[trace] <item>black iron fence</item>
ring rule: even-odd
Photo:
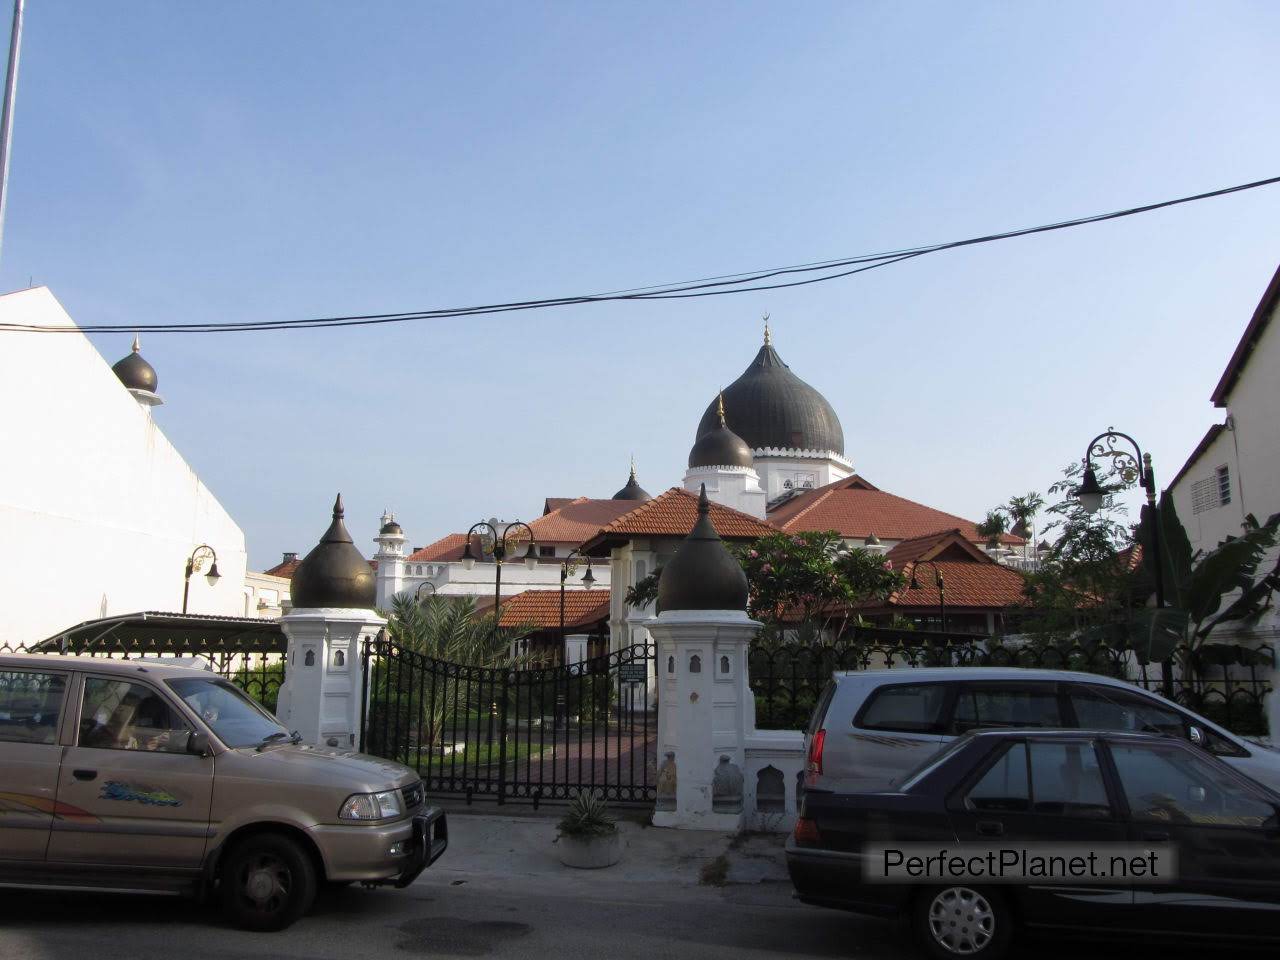
[[[365,752],[400,762],[419,771],[429,792],[491,798],[501,802],[517,799],[539,802],[569,799],[577,789],[593,789],[614,802],[653,801],[656,783],[656,706],[653,694],[653,646],[639,645],[578,663],[512,668],[467,665],[441,660],[397,646],[384,637],[364,644],[365,693],[362,724]]]
[[[1081,671],[1118,678],[1155,693],[1165,694],[1160,664],[1139,664],[1130,651],[1070,644],[1006,644],[984,638],[905,631],[862,630],[849,641],[833,645],[775,644],[757,640],[749,648],[749,679],[755,702],[757,726],[762,729],[804,729],[820,694],[834,671],[951,666],[1019,667]],[[1267,736],[1269,732],[1264,701],[1271,688],[1271,663],[1240,665],[1202,665],[1175,670],[1171,699],[1242,736]],[[1175,664],[1190,664],[1186,648],[1175,651]]]
[[[35,649],[0,643],[0,653],[38,653],[88,659],[133,660],[148,658],[175,661],[198,657],[219,675],[233,682],[269,710],[274,713],[285,673],[285,650],[282,643],[277,649],[258,640],[241,642],[229,641],[186,642],[177,640],[139,640],[109,638],[90,644],[70,644],[63,646],[46,643]]]

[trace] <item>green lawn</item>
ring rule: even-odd
[[[465,762],[469,769],[499,764],[501,752],[501,744],[496,740],[491,744],[485,743],[482,736],[479,742],[468,741],[464,749],[441,756],[438,746],[434,752],[426,748],[419,750],[419,766],[425,766],[429,761],[434,769],[448,769],[451,765],[461,768]],[[520,743],[509,741],[506,747],[506,762],[511,763],[517,760],[523,764],[527,759],[536,760],[540,754],[536,744]]]

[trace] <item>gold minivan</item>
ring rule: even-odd
[[[426,805],[421,779],[408,767],[360,754],[305,745],[231,682],[209,671],[150,659],[118,661],[48,655],[0,655],[0,884],[176,891],[217,898],[234,923],[255,930],[282,930],[307,911],[320,884],[410,884],[448,846],[445,812]]]

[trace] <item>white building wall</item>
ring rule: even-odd
[[[769,503],[793,489],[817,488],[850,476],[854,473],[853,464],[846,459],[830,452],[768,447],[753,450],[755,468]]]
[[[191,579],[189,611],[243,616],[246,561],[244,534],[137,401],[126,390],[87,338],[77,332],[52,334],[3,333],[0,358],[0,452],[0,642],[31,642],[86,619],[144,610],[181,610],[185,562],[195,546],[206,542],[216,549],[221,580],[212,588],[199,573]],[[74,327],[74,323],[47,288],[39,287],[0,297],[0,321]]]
[[[1238,536],[1241,532],[1243,520],[1248,511],[1239,490],[1240,465],[1236,453],[1236,437],[1230,429],[1220,433],[1196,462],[1169,492],[1179,519],[1186,530],[1193,552],[1211,550],[1229,536]],[[1231,501],[1223,505],[1215,499],[1209,507],[1196,513],[1192,490],[1198,482],[1209,482],[1216,485],[1217,469],[1225,465],[1230,473]],[[1259,521],[1265,521],[1266,516],[1260,516]]]
[[[766,514],[766,496],[756,471],[750,467],[729,466],[688,467],[684,479],[684,489],[696,495],[704,485],[708,498],[712,501],[763,520]]]
[[[1255,347],[1228,400],[1228,410],[1234,429],[1232,437],[1237,454],[1240,500],[1246,513],[1253,513],[1261,523],[1274,513],[1280,512],[1280,319],[1274,316]]]

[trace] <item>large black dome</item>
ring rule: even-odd
[[[818,391],[795,375],[767,340],[747,370],[723,391],[725,414],[734,431],[753,449],[772,447],[827,451],[844,455],[844,440],[841,424],[833,408]],[[717,401],[712,400],[698,424],[697,436],[701,437],[718,426]]]
[[[371,566],[354,546],[343,520],[344,509],[340,493],[334,505],[331,525],[314,548],[303,559],[291,577],[290,594],[293,609],[322,607],[372,609],[376,600],[376,587]]]
[[[126,388],[155,393],[158,385],[158,376],[153,366],[141,356],[139,339],[135,337],[130,354],[118,361],[112,366],[112,370]]]

